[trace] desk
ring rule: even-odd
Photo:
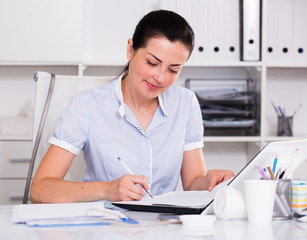
[[[213,229],[214,235],[199,237],[192,237],[184,234],[183,226],[179,224],[161,225],[146,227],[91,226],[75,227],[31,228],[22,224],[12,225],[10,222],[11,211],[14,206],[4,205],[0,205],[0,240],[6,240],[10,239],[15,240],[17,239],[26,240],[100,240],[104,239],[111,240],[120,240],[135,239],[161,240],[165,239],[170,240],[193,240],[201,239],[216,240],[274,240],[307,239],[307,223],[304,223],[305,230],[296,226],[295,221],[273,221],[272,225],[266,226],[251,224],[243,220],[222,221],[218,220],[215,224]],[[157,219],[158,213],[151,213],[127,211],[125,214],[137,220],[142,220],[153,221]]]

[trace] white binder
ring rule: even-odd
[[[269,64],[276,63],[278,55],[278,37],[279,39],[277,25],[278,27],[278,8],[276,8],[278,0],[268,0],[270,1],[266,1],[266,7],[267,11],[266,12],[267,17],[266,26],[267,24],[266,31],[266,38],[265,40],[266,44],[264,47],[264,52],[266,56],[267,61]]]
[[[194,32],[195,36],[195,46],[189,61],[189,65],[196,65],[203,64],[209,61],[209,52],[210,50],[208,45],[209,43],[209,32],[208,34],[209,28],[209,4],[208,0],[195,0],[191,1],[183,0],[177,0],[176,8],[176,12],[185,18],[191,26]]]
[[[209,2],[209,11],[208,13],[210,22],[209,23],[209,32],[206,34],[209,34],[209,57],[210,61],[213,61],[218,62],[222,61],[224,57],[225,47],[223,44],[223,24],[224,26],[223,18],[224,18],[223,14],[223,10],[224,0],[208,0]]]
[[[276,5],[275,4],[275,9],[277,9],[278,21],[277,29],[278,33],[277,38],[278,36],[277,55],[277,61],[280,63],[291,63],[293,60],[293,50],[292,46],[293,46],[292,42],[293,38],[293,1],[285,0],[277,0],[279,1],[274,1]]]
[[[293,48],[292,46],[293,52],[293,58],[296,64],[307,64],[307,33],[306,29],[307,17],[307,1],[305,0],[294,0],[293,3],[293,13],[295,13],[293,17]]]
[[[194,50],[191,56],[190,63],[201,64],[202,64],[209,61],[209,33],[208,35],[209,27],[209,20],[208,11],[209,13],[208,1],[200,0],[195,0],[191,1],[191,25],[194,31],[195,35],[195,45]]]
[[[224,0],[223,9],[223,17],[224,15],[223,22],[223,41],[224,57],[224,61],[227,62],[238,62],[239,60],[239,52],[240,54],[239,44],[239,1],[235,0]]]
[[[240,61],[260,61],[261,59],[261,4],[261,0],[240,0],[240,51],[241,49],[240,56]]]

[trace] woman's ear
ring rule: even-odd
[[[130,61],[133,55],[134,50],[133,49],[133,42],[131,38],[129,40],[128,38],[127,51],[127,59]]]

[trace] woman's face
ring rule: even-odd
[[[136,51],[133,50],[133,43],[131,39],[128,40],[127,57],[130,62],[129,67],[128,79],[134,90],[137,91],[137,94],[150,99],[155,98],[169,88],[177,79],[184,64],[188,58],[190,53],[187,47],[182,43],[178,41],[174,42],[171,42],[167,39],[163,37],[156,37],[149,39],[145,48],[141,48]]]

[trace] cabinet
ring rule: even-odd
[[[307,5],[305,0],[263,0],[262,9],[262,60],[258,62],[243,62],[239,60],[239,0],[189,0],[155,0],[145,1],[139,0],[127,1],[121,0],[114,2],[94,0],[90,1],[75,0],[50,1],[46,6],[35,0],[27,1],[28,7],[21,1],[12,1],[6,0],[0,2],[0,31],[6,33],[4,38],[0,38],[0,116],[16,115],[27,100],[34,102],[35,84],[33,77],[35,71],[45,71],[57,74],[82,75],[116,75],[120,74],[126,62],[126,41],[132,34],[136,23],[148,11],[160,8],[174,9],[186,17],[194,29],[196,35],[194,52],[184,68],[176,84],[184,86],[186,78],[226,79],[253,79],[256,84],[256,99],[258,126],[257,132],[251,136],[204,136],[206,164],[208,168],[216,168],[231,169],[237,172],[269,141],[307,137],[307,109],[305,105],[307,101],[307,31],[304,25],[307,20]],[[299,104],[304,104],[294,118],[293,137],[277,137],[277,117],[271,102],[286,108],[289,114],[293,113]],[[9,201],[3,197],[4,187],[9,184],[16,185],[23,191],[25,175],[22,169],[19,176],[5,175],[12,164],[6,165],[4,155],[15,151],[8,148],[0,148],[1,163],[0,182],[1,193],[0,204]],[[16,149],[23,148],[27,149],[22,157],[30,157],[31,136],[4,136],[0,134],[0,144],[16,144]],[[297,176],[306,177],[307,162],[298,170]],[[19,163],[18,168],[27,168],[26,163]],[[39,13],[32,14],[30,9],[40,9]],[[58,20],[53,17],[54,12],[60,13]],[[288,19],[284,28],[280,23]],[[65,16],[64,12],[69,12],[69,17]],[[284,48],[288,49],[287,53],[282,52]],[[36,20],[40,15],[42,22]],[[26,12],[19,11],[24,7]],[[21,14],[20,19],[17,13]]]
[[[4,134],[0,130],[0,204],[16,204],[21,203],[25,186],[25,182],[32,151],[32,135],[17,135],[15,131],[14,134]],[[55,65],[53,66],[47,66],[26,64],[22,65],[19,63],[15,65],[11,64],[0,64],[0,118],[8,116],[18,116],[25,103],[29,103],[33,105],[35,96],[35,83],[33,79],[33,73],[40,69],[43,71],[54,72],[58,72],[62,74],[78,74],[77,66],[66,65],[62,66]]]
[[[25,178],[26,180],[28,166],[31,158],[32,143],[30,138],[24,138],[18,137],[9,139],[9,137],[2,138],[1,136],[0,141],[0,188],[1,186],[0,203],[3,204],[13,204],[19,203],[22,201],[24,186],[25,188]]]

